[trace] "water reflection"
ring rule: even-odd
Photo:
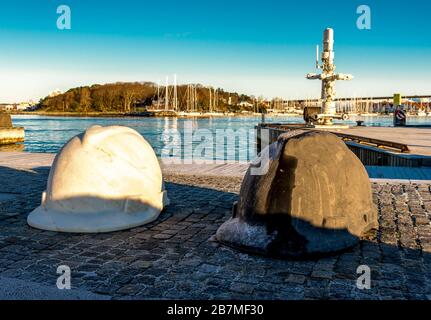
[[[262,121],[260,116],[250,117],[224,117],[202,118],[95,118],[28,116],[13,116],[14,125],[24,127],[26,131],[25,151],[30,152],[55,153],[72,137],[84,131],[93,125],[107,126],[112,125],[121,125],[130,127],[136,130],[145,137],[155,150],[157,155],[160,156],[167,140],[162,134],[168,130],[177,130],[180,135],[170,142],[179,143],[183,148],[184,140],[183,134],[185,122],[194,129],[209,129],[215,137],[217,129],[230,129],[236,132],[241,129],[250,130]],[[220,150],[221,146],[214,146],[215,157],[220,157],[223,153],[226,160],[250,160],[247,150],[252,149],[254,142],[252,138],[247,141],[240,138],[233,148],[235,152]],[[384,117],[353,117],[348,123],[355,126],[357,120],[363,120],[367,126],[392,126],[393,120],[392,116]],[[267,116],[265,121],[278,123],[280,122],[303,123],[302,117],[271,117]],[[430,123],[431,119],[424,117],[408,117],[409,124],[425,124]],[[199,145],[199,141],[192,141],[193,148]],[[190,156],[189,152],[182,156]],[[23,149],[22,145],[15,148]]]

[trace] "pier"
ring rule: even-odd
[[[328,128],[324,130],[334,133],[346,142],[347,146],[355,153],[366,166],[409,167],[431,167],[431,128],[409,127],[366,127],[358,126],[345,129]],[[268,130],[270,143],[276,141],[279,135],[294,129],[319,130],[314,128],[307,128],[303,125],[278,123],[272,124],[263,123],[257,126],[258,133],[257,135],[258,151],[262,146],[262,130]]]
[[[231,177],[239,179],[243,178],[249,166],[248,162],[225,161],[224,163],[204,164],[165,164],[161,161],[162,170],[165,175],[200,176],[217,177]],[[402,183],[431,183],[431,167],[398,167],[396,168],[387,166],[365,165],[372,182],[385,183],[399,182]],[[0,152],[0,167],[11,168],[15,168],[21,170],[33,170],[50,168],[54,159],[55,154],[17,152]]]
[[[381,96],[377,97],[349,97],[335,98],[334,102],[337,113],[356,114],[385,114],[392,113],[394,108],[393,101],[393,96]],[[410,114],[417,115],[421,114],[425,116],[431,111],[431,95],[407,95],[401,99],[406,111]],[[319,107],[321,103],[321,99],[302,99],[286,101],[285,102],[282,107],[278,108],[280,110],[295,109],[302,109],[306,107]]]

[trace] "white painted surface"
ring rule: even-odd
[[[94,233],[116,231],[134,227],[154,221],[159,215],[167,201],[166,194],[163,190],[163,184],[162,173],[156,156],[152,148],[144,138],[134,130],[126,127],[106,127],[94,126],[82,134],[75,137],[66,144],[54,160],[47,183],[47,189],[42,196],[41,206],[31,213],[28,218],[28,223],[33,227],[52,231],[86,233]]]

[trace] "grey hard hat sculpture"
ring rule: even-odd
[[[234,207],[233,217],[221,226],[216,233],[217,240],[224,244],[257,253],[282,257],[305,257],[332,253],[351,247],[358,243],[360,238],[378,227],[377,210],[373,203],[371,186],[367,172],[361,162],[347,147],[342,140],[330,133],[305,131],[298,131],[280,136],[279,140],[269,146],[269,160],[267,173],[263,175],[251,175],[254,164],[249,169],[242,184],[239,201]]]

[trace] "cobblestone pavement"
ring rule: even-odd
[[[40,196],[45,187],[48,169],[20,170],[0,167],[0,276],[31,281],[55,287],[57,278],[56,270],[59,265],[69,265],[72,270],[72,287],[110,296],[115,299],[321,299],[431,299],[431,194],[429,185],[373,184],[374,198],[380,212],[380,229],[375,239],[361,241],[360,245],[342,254],[313,261],[294,261],[274,259],[240,253],[210,240],[220,224],[230,217],[232,203],[236,200],[240,182],[239,178],[172,176],[166,177],[169,195],[172,203],[156,222],[146,226],[116,233],[92,235],[77,235],[53,233],[29,228],[26,223],[27,214],[40,203]],[[359,290],[356,286],[357,275],[356,271],[359,265],[368,265],[372,271],[371,290]]]

